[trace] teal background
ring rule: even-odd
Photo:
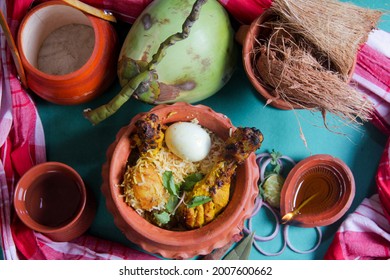
[[[351,168],[356,180],[356,194],[349,212],[353,211],[363,199],[375,193],[374,175],[387,138],[369,123],[354,129],[343,125],[334,117],[332,122],[342,134],[332,132],[324,128],[320,114],[304,110],[284,111],[266,105],[249,82],[239,59],[238,67],[228,84],[213,96],[199,103],[209,106],[216,111],[227,115],[235,126],[253,126],[259,128],[264,136],[264,142],[258,152],[268,152],[273,149],[298,161],[311,155],[322,153],[333,155],[341,159]],[[100,189],[102,181],[101,176],[101,168],[106,159],[105,154],[108,147],[113,141],[120,128],[127,125],[133,116],[140,112],[147,111],[153,107],[131,98],[115,115],[95,127],[82,117],[83,110],[89,107],[94,108],[109,101],[120,89],[117,80],[108,91],[92,102],[76,106],[58,106],[45,101],[32,94],[42,120],[46,138],[47,160],[64,162],[77,170],[93,193],[98,203],[97,213],[94,222],[89,230],[89,234],[134,247],[114,224],[113,218],[106,208],[105,201]],[[252,259],[322,259],[334,235],[342,220],[330,226],[322,227],[323,239],[318,251],[308,254],[297,254],[288,249],[279,257],[266,257],[253,248],[250,257]],[[309,249],[316,243],[317,235],[314,229],[300,228],[290,228],[290,239],[296,247],[302,250]],[[269,235],[274,227],[274,221],[267,211],[262,211],[253,221],[257,235]],[[364,7],[390,10],[389,1],[354,0],[352,2]],[[281,240],[280,234],[274,241],[259,245],[270,252],[280,250]],[[390,14],[384,14],[378,28],[390,31]],[[118,31],[121,37],[127,34],[129,26],[118,24]],[[307,148],[300,137],[300,125],[307,141]]]

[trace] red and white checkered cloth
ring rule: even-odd
[[[325,255],[325,259],[390,259],[390,139],[389,137],[379,164],[376,175],[376,184],[377,194],[365,199],[361,204],[353,213],[349,215],[341,225]],[[367,96],[375,104],[376,112],[373,122],[385,135],[390,136],[390,34],[381,30],[377,30],[370,35],[368,42],[361,49],[358,56],[357,66],[353,75],[352,82],[357,84],[357,88]]]
[[[325,259],[340,260],[353,260],[358,259],[362,260],[383,259],[390,259],[390,141],[388,141],[385,151],[381,159],[376,178],[378,193],[369,198],[365,198],[358,208],[343,221],[332,242],[325,255]]]
[[[157,259],[153,256],[109,241],[85,235],[70,242],[54,242],[46,237],[27,228],[17,219],[12,207],[12,200],[14,188],[17,181],[30,167],[46,160],[45,145],[43,129],[36,107],[17,79],[15,68],[2,30],[0,30],[0,134],[0,229],[1,245],[5,259]],[[327,258],[389,258],[389,250],[385,251],[383,247],[389,248],[390,194],[390,178],[389,141],[377,172],[378,195],[365,200],[355,213],[348,217],[339,230],[327,254]],[[358,58],[358,65],[353,78],[360,90],[374,100],[377,108],[373,123],[387,135],[390,135],[389,102],[389,53],[390,43],[385,44],[390,38],[388,33],[370,35],[370,40],[362,49]],[[152,0],[85,0],[84,2],[93,6],[111,11],[117,18],[131,23]],[[271,0],[219,0],[239,22],[248,24],[271,4]],[[14,36],[19,23],[34,0],[0,0],[0,7],[7,19]],[[371,248],[369,254],[355,248],[363,240],[366,248]],[[354,235],[356,231],[363,234]]]

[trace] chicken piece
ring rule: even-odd
[[[238,165],[243,163],[248,156],[259,148],[263,140],[263,136],[259,130],[254,128],[238,128],[226,142],[225,148],[225,152],[222,159],[215,164],[212,169],[202,180],[195,184],[194,188],[189,193],[186,198],[186,204],[181,205],[179,214],[188,229],[198,228],[210,222],[225,208],[229,201],[231,181]],[[187,206],[194,197],[201,197],[203,196],[210,197],[211,201],[205,203],[191,208]]]
[[[162,146],[164,138],[163,127],[157,115],[152,113],[148,115],[143,119],[138,120],[135,124],[137,132],[132,139],[137,147],[142,157],[145,153],[151,153],[154,155],[158,153]]]
[[[125,193],[131,206],[136,209],[141,209],[145,211],[151,211],[155,209],[158,209],[164,206],[169,197],[167,192],[163,185],[161,177],[157,171],[155,165],[149,160],[141,157],[137,162],[135,166],[129,168],[127,174],[128,177],[126,181],[128,185],[127,191]]]
[[[137,130],[132,139],[139,151],[140,155],[134,166],[128,168],[124,178],[125,193],[126,200],[134,209],[142,211],[151,211],[163,207],[168,200],[169,195],[163,184],[162,179],[153,161],[153,157],[158,153],[162,146],[164,135],[161,124],[157,115],[153,114],[149,114],[143,119],[138,120],[135,125],[136,125]]]
[[[187,197],[186,201],[187,205],[194,197],[200,197],[202,196],[211,197],[211,201],[195,207],[189,208],[184,204],[181,206],[185,224],[189,228],[197,228],[212,221],[224,208],[229,200],[231,180],[236,168],[236,165],[231,163],[230,164],[224,161],[220,161],[213,166],[213,167],[206,177],[196,184],[193,189]]]
[[[259,130],[255,128],[250,128],[246,127],[244,128],[238,128],[226,141],[224,158],[228,161],[233,161],[237,164],[241,164],[245,161],[249,154],[256,151],[260,147],[263,140],[263,136]]]

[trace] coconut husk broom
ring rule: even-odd
[[[253,63],[260,80],[267,86],[272,88],[275,99],[282,99],[293,108],[302,108],[322,111],[325,120],[325,112],[330,112],[350,122],[359,123],[358,119],[365,121],[369,120],[373,110],[372,104],[353,88],[347,82],[351,74],[359,48],[367,39],[369,33],[376,24],[382,13],[378,11],[370,10],[333,0],[274,0],[270,10],[277,16],[275,21],[264,23],[265,27],[272,31],[267,40],[260,40]]]
[[[373,107],[371,103],[352,87],[342,80],[336,73],[325,68],[312,56],[310,51],[285,42],[283,47],[272,45],[260,47],[258,57],[256,68],[265,83],[274,88],[274,94],[276,98],[280,98],[295,108],[301,108],[314,111],[320,110],[325,118],[326,111],[332,113],[349,122],[354,123],[358,122],[358,118],[363,121],[369,121]]]
[[[315,48],[327,56],[334,66],[336,71],[340,73],[344,78],[348,77],[357,55],[360,46],[367,41],[369,32],[375,27],[381,16],[382,12],[375,10],[362,8],[350,3],[341,2],[336,0],[273,0],[270,10],[281,18],[285,28],[292,34],[297,34],[315,46]]]

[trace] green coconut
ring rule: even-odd
[[[118,75],[122,90],[115,99],[108,104],[94,110],[87,109],[84,114],[93,123],[98,123],[113,113],[131,96],[150,104],[172,103],[181,101],[191,103],[198,102],[205,99],[219,91],[229,80],[233,72],[237,58],[234,40],[234,33],[227,13],[217,0],[154,0],[140,15],[132,26],[125,40],[119,55],[118,66]],[[120,98],[121,104],[117,103]]]

